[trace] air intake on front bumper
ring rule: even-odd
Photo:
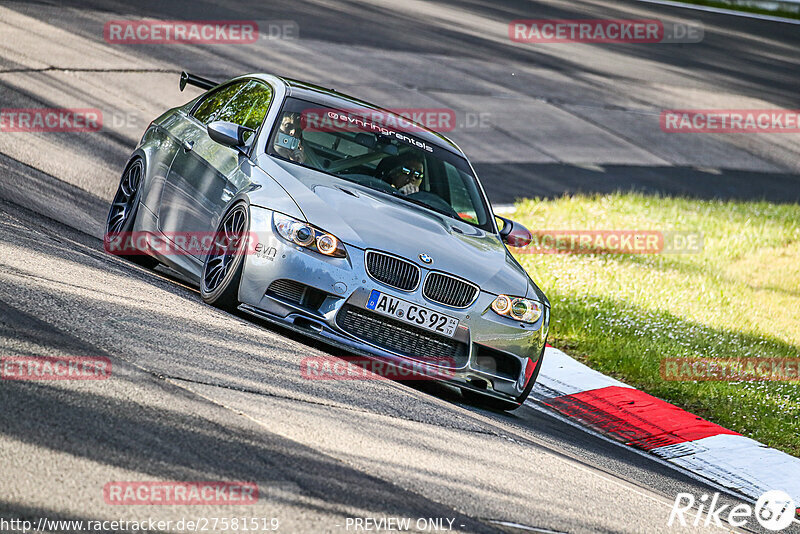
[[[443,273],[435,272],[430,272],[426,278],[423,288],[423,296],[431,301],[457,308],[465,308],[469,306],[474,302],[478,295],[480,290],[478,286],[464,280]]]
[[[366,270],[371,277],[389,286],[405,291],[412,291],[418,286],[420,279],[420,270],[418,266],[410,262],[395,256],[371,250],[366,252],[365,258]]]
[[[497,350],[483,345],[475,344],[472,357],[472,367],[480,371],[512,380],[518,380],[522,371],[522,364],[518,358],[506,352]]]
[[[467,344],[448,337],[438,335],[393,319],[379,315],[367,310],[345,304],[337,315],[336,321],[339,327],[362,340],[392,352],[442,367],[460,368],[466,365],[469,355],[469,348]]]
[[[267,293],[271,295],[280,297],[291,302],[299,303],[302,301],[308,287],[304,284],[295,281],[284,279],[273,281],[269,287]]]
[[[316,311],[328,295],[324,292],[296,281],[284,279],[280,279],[272,282],[267,290],[266,294],[273,297],[277,297],[283,300],[297,304],[309,309]]]

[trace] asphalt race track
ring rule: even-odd
[[[149,271],[103,252],[101,241],[107,210],[124,164],[150,119],[197,94],[196,89],[178,92],[178,74],[182,69],[215,79],[258,70],[308,80],[390,107],[452,108],[458,121],[450,134],[472,158],[493,203],[506,204],[518,197],[629,189],[706,198],[764,198],[778,202],[800,200],[800,149],[795,136],[702,136],[664,133],[657,127],[661,109],[798,107],[800,26],[629,1],[405,1],[221,2],[179,0],[170,2],[4,2],[0,7],[0,105],[4,108],[63,107],[102,109],[105,126],[95,133],[0,133],[0,355],[105,356],[112,362],[112,379],[100,381],[0,382],[0,519],[196,519],[202,517],[278,517],[281,532],[355,532],[348,518],[450,518],[454,530],[468,532],[647,532],[700,530],[666,527],[677,492],[700,494],[720,491],[650,458],[587,433],[528,405],[508,415],[465,406],[456,392],[435,384],[406,385],[390,381],[309,381],[300,376],[301,359],[336,352],[248,318],[224,313],[203,304],[197,291],[166,270]],[[506,28],[511,19],[654,18],[703,24],[705,39],[697,44],[528,45],[509,42]],[[157,19],[290,21],[298,34],[245,45],[113,45],[102,39],[105,21],[143,17]],[[220,480],[257,482],[261,497],[254,506],[108,506],[101,491],[108,482],[132,480]]]

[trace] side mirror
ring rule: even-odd
[[[495,217],[503,222],[503,226],[500,230],[501,239],[509,246],[519,248],[524,247],[530,244],[533,238],[529,230],[520,224],[509,219],[495,215]]]
[[[238,149],[242,149],[246,144],[245,136],[249,133],[254,133],[252,129],[229,122],[223,121],[215,121],[207,124],[207,131],[210,138],[216,142],[226,146]]]

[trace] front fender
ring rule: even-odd
[[[252,185],[246,193],[248,201],[251,205],[282,213],[299,219],[303,219],[303,214],[297,204],[284,188],[262,169],[247,159],[242,165],[242,170],[251,176]]]

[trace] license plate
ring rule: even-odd
[[[412,303],[388,295],[373,289],[367,302],[367,308],[376,312],[422,328],[432,331],[452,338],[459,323],[458,319],[451,317]]]

